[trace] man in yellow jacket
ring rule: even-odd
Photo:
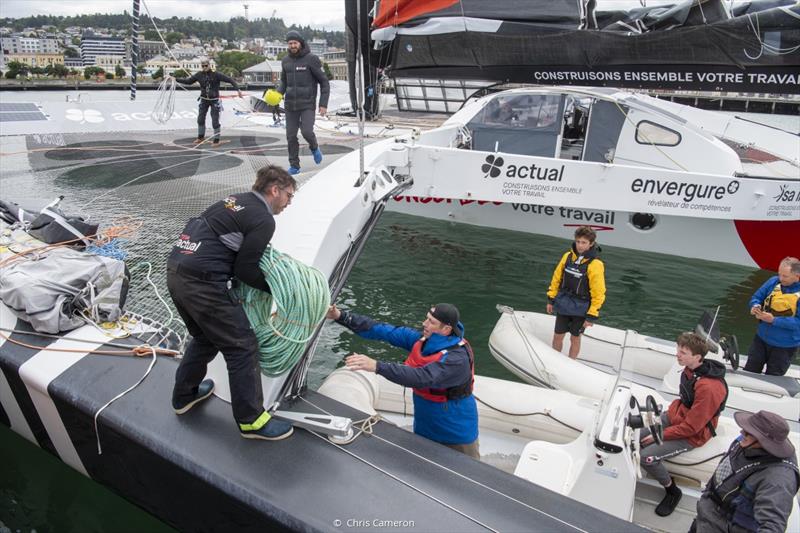
[[[569,353],[569,357],[575,359],[579,354],[581,343],[581,335],[586,327],[592,326],[599,316],[599,310],[605,300],[605,292],[604,265],[598,257],[600,249],[596,244],[596,232],[588,226],[577,227],[574,235],[575,239],[571,249],[564,254],[554,271],[547,295],[547,314],[556,314],[556,319],[552,344],[554,349],[561,351],[565,334],[569,331],[571,335]]]

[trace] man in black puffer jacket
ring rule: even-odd
[[[308,144],[316,163],[321,163],[322,157],[314,132],[315,110],[317,99],[317,85],[320,85],[319,114],[326,115],[330,90],[328,80],[323,71],[320,59],[311,53],[304,39],[299,32],[292,30],[287,33],[288,54],[282,59],[282,73],[278,91],[284,95],[284,105],[286,121],[286,132],[290,166],[288,170],[290,174],[300,173],[299,146],[297,135],[299,129]]]
[[[202,70],[187,78],[175,78],[176,82],[185,85],[190,85],[196,82],[200,83],[201,93],[199,99],[198,122],[198,135],[195,144],[199,144],[204,141],[206,128],[206,115],[211,109],[212,125],[214,130],[213,145],[219,145],[221,128],[219,120],[221,109],[219,94],[220,83],[224,81],[234,87],[238,92],[239,99],[244,96],[235,81],[226,75],[210,70],[210,61],[206,59],[201,62]]]

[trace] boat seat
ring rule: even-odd
[[[780,376],[760,374],[742,370],[738,370],[726,369],[726,373],[725,378],[729,386],[739,387],[744,389],[761,390],[760,384],[769,385],[762,389],[768,391],[772,388],[777,387],[784,389],[787,396],[796,397],[800,392],[800,382],[795,378],[788,376]]]
[[[556,444],[544,441],[531,441],[526,445],[521,454],[514,475],[526,479],[560,494],[567,494],[571,487],[575,472],[574,460],[564,444]]]

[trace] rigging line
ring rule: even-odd
[[[481,399],[473,393],[473,395],[478,402],[486,406],[490,409],[505,415],[518,417],[541,416],[549,418],[571,430],[575,431],[580,434],[582,431],[575,427],[568,424],[549,413],[542,411],[537,411],[525,413],[515,413],[506,411],[496,407]]]
[[[161,302],[168,313],[169,319],[166,323],[160,325],[167,329],[174,319],[174,314],[168,304],[161,295],[155,282],[151,279],[152,269],[152,263],[148,262],[139,262],[130,268],[129,272],[132,274],[135,270],[143,265],[147,266],[146,280],[152,287],[157,299]]]
[[[651,141],[645,132],[641,130],[637,132],[641,134],[641,135],[649,144],[673,163],[679,168],[686,172],[690,171],[670,156],[655,143]],[[637,128],[636,124],[631,120],[628,113],[626,113],[618,101],[615,98],[613,101],[616,106],[623,115],[628,123],[636,130]]]
[[[547,371],[546,366],[539,356],[535,349],[531,344],[520,325],[515,312],[511,312],[512,320],[516,329],[524,343],[530,359],[539,374],[546,378],[548,386],[552,387],[550,373]],[[534,361],[534,357],[538,360],[539,365]]]
[[[554,516],[493,488],[431,460],[378,435],[372,432],[371,437],[382,441],[398,448],[403,451],[447,472],[461,478],[524,507],[541,514],[551,519],[582,533],[588,533],[587,531]],[[324,437],[312,431],[310,432],[338,447],[347,453],[371,465],[370,463],[330,441]],[[329,415],[334,416],[309,400],[299,396],[303,400],[324,413]]]
[[[155,162],[165,159],[186,158],[195,155],[185,150],[162,150],[157,152],[149,152],[152,153],[164,153],[164,155],[159,155],[151,156],[146,153],[140,153],[144,157],[132,157],[134,154],[111,156],[103,158],[84,160],[72,165],[67,165],[56,167],[52,167],[46,170],[55,170],[62,171],[68,169],[71,171],[90,168],[98,168],[107,165],[123,164],[144,161],[151,161]],[[203,149],[197,151],[201,153],[218,153],[214,151]],[[189,147],[184,147],[190,149]]]
[[[219,156],[225,154],[225,152],[221,152],[219,153],[213,153],[210,155],[192,159],[188,161],[184,161],[155,170],[136,177],[124,183],[97,196],[82,206],[85,208],[101,198],[102,198],[114,192],[123,187],[127,186],[140,179],[175,167]]]
[[[500,533],[499,530],[495,529],[440,499],[422,489],[415,486],[413,484],[382,468],[368,460],[363,458],[340,445],[330,441],[327,437],[321,435],[313,431],[309,430],[309,432],[324,441],[365,464],[426,497],[445,507],[489,531]]]
[[[133,385],[110,400],[97,411],[94,416],[94,427],[98,449],[98,455],[102,455],[102,450],[99,433],[98,423],[98,419],[101,413],[114,402],[120,398],[121,398],[139,386],[148,376],[157,362],[156,348],[151,348],[152,354],[152,360],[147,369],[140,379]]]
[[[67,340],[71,342],[87,343],[96,345],[99,341],[91,339],[86,339],[74,337],[67,337],[63,334],[59,335],[32,331],[27,331],[10,328],[0,327],[0,331],[20,335],[51,338],[59,340]],[[98,352],[99,351],[89,352],[89,354],[112,355],[130,355],[131,350],[136,346],[126,344],[111,342],[104,342],[102,345],[120,348],[127,350],[125,353],[121,352],[114,352],[108,351]],[[26,344],[21,345],[42,351],[49,349],[46,347]],[[9,337],[2,335],[1,336],[11,342],[15,341]],[[51,348],[50,348],[51,351],[64,351]]]
[[[164,45],[168,53],[175,63],[176,63],[180,68],[181,64],[174,55],[170,49],[169,45],[166,42],[160,30],[156,24],[155,19],[150,12],[149,8],[145,0],[141,0],[141,2],[147,12],[151,22],[153,26],[157,32],[159,37],[161,41]],[[188,88],[181,86],[182,89],[188,92]]]
[[[141,144],[120,145],[116,146],[77,146],[77,147],[62,145],[54,145],[50,147],[36,148],[28,150],[22,150],[15,152],[0,152],[0,155],[5,156],[28,154],[41,152],[58,151],[117,151],[144,152],[138,148],[153,144],[162,144],[157,141],[147,141]]]

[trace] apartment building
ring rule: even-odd
[[[96,56],[102,56],[106,58],[109,56],[119,56],[123,62],[126,58],[126,45],[124,39],[116,37],[108,37],[88,36],[84,35],[81,40],[81,57],[84,66],[91,66],[96,64]]]

